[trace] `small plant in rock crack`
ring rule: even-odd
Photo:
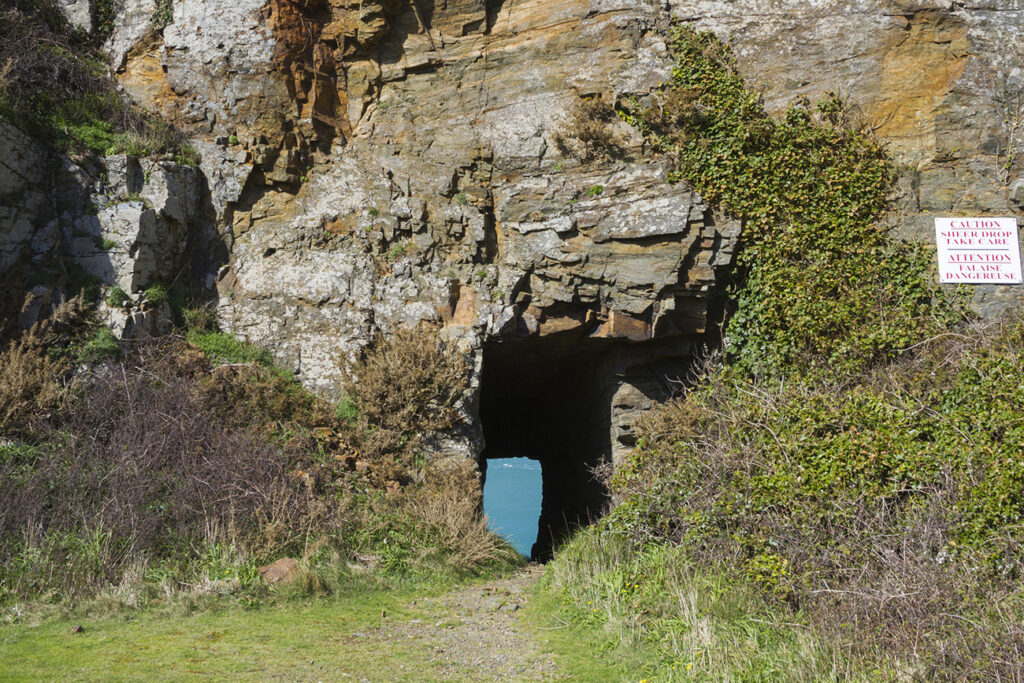
[[[587,98],[579,98],[570,109],[569,116],[562,129],[556,132],[552,139],[557,149],[562,153],[573,157],[582,162],[587,162],[615,156],[621,152],[621,143],[619,135],[613,128],[613,124],[616,120],[616,112],[612,107],[604,102],[600,96],[595,95]]]
[[[392,246],[385,255],[386,262],[393,262],[407,255],[408,251],[408,245],[404,243],[400,243]]]
[[[114,285],[109,291],[106,301],[108,306],[112,308],[123,308],[132,302],[131,298],[121,287]]]

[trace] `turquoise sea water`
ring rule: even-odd
[[[507,539],[519,553],[529,557],[532,546],[537,537],[542,495],[542,479],[540,462],[525,458],[489,459],[484,490],[484,510],[490,521],[490,527]]]

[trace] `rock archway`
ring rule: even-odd
[[[666,378],[684,378],[693,358],[693,343],[680,338],[640,342],[572,335],[557,335],[491,342],[485,345],[480,390],[480,417],[485,443],[481,465],[485,472],[487,459],[524,457],[540,461],[543,477],[543,501],[532,558],[543,561],[550,558],[553,549],[570,531],[600,517],[610,500],[607,488],[595,472],[601,465],[618,461],[632,446],[632,424],[636,416],[672,391],[673,383]]]

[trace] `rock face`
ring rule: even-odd
[[[100,302],[100,314],[122,336],[153,334],[168,330],[169,318],[144,303],[143,291],[155,285],[168,285],[189,274],[188,266],[212,215],[204,179],[199,169],[119,155],[83,167],[42,147],[16,129],[0,121],[0,277],[7,276],[19,264],[29,264],[31,300],[21,319],[25,327],[34,322],[61,282],[96,282],[95,293],[114,286],[122,289],[130,301],[113,309]]]
[[[893,227],[907,237],[932,241],[932,217],[946,214],[1019,215],[1024,193],[1018,149],[1024,142],[1024,9],[1017,0],[990,0],[972,5],[936,0],[639,0],[448,0],[442,2],[379,0],[177,0],[165,27],[152,0],[125,0],[106,46],[124,89],[140,102],[190,131],[202,159],[199,171],[121,158],[106,160],[110,187],[79,177],[89,196],[106,196],[95,217],[67,217],[48,233],[27,227],[26,217],[42,211],[27,147],[8,129],[0,157],[17,175],[7,184],[25,197],[3,211],[0,258],[8,260],[37,234],[62,238],[85,269],[133,293],[188,263],[197,282],[216,298],[223,327],[270,350],[311,388],[336,393],[343,360],[395,327],[427,321],[471,356],[475,373],[463,451],[486,457],[525,455],[545,462],[545,524],[582,519],[600,507],[603,491],[589,482],[588,466],[619,457],[632,446],[632,421],[666,391],[664,376],[682,377],[699,346],[714,342],[722,278],[729,269],[741,227],[683,186],[666,184],[666,165],[645,153],[642,140],[614,117],[581,131],[577,113],[647,93],[671,74],[665,37],[671,15],[731,38],[742,71],[777,112],[801,96],[814,100],[836,90],[888,145],[902,172]],[[1022,287],[977,286],[974,303],[987,315],[1021,304]]]

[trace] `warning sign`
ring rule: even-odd
[[[1009,284],[1022,284],[1021,260],[1018,236],[1017,218],[936,218],[935,223],[940,279],[944,283]]]

